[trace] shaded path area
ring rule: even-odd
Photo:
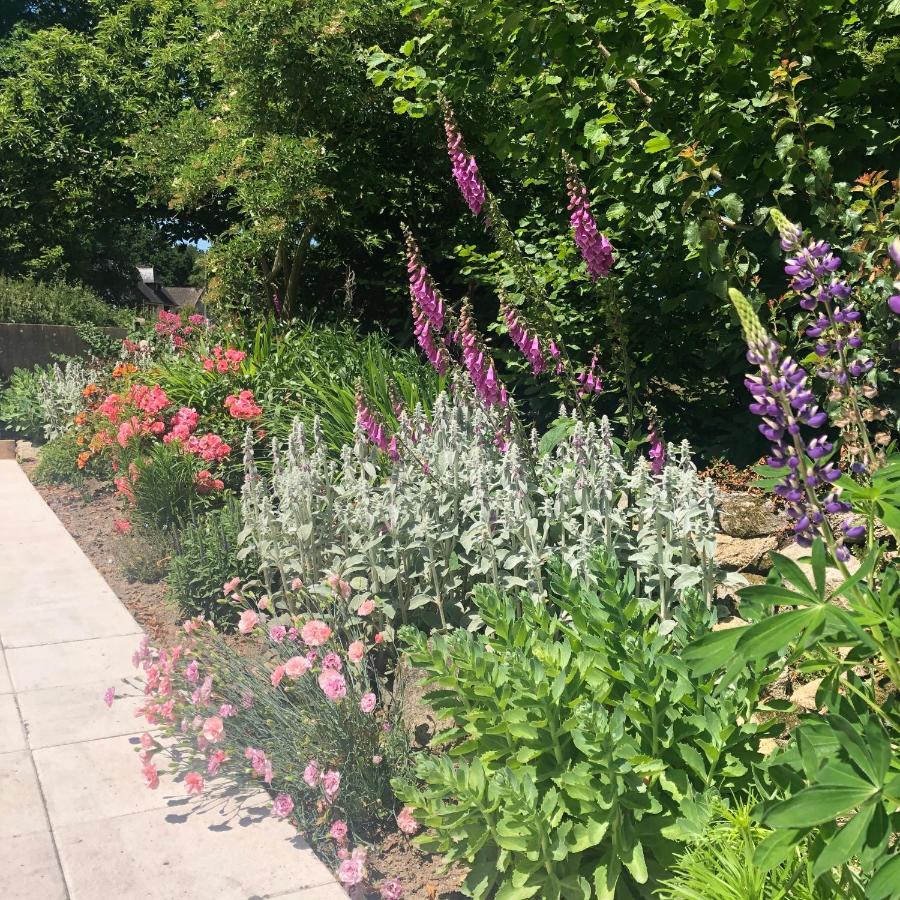
[[[340,900],[347,895],[288,823],[270,817],[265,798],[204,797],[201,804],[187,798],[184,786],[163,775],[155,792],[144,787],[136,754],[143,721],[134,715],[142,697],[130,659],[143,632],[12,459],[0,461],[0,821],[0,896],[5,900],[141,900],[145,898],[227,898],[231,900]],[[104,691],[114,685],[118,697],[110,710],[103,702]]]

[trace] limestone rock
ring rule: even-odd
[[[769,552],[776,549],[778,541],[772,536],[767,536],[748,538],[742,538],[720,533],[716,535],[716,561],[723,569],[735,571],[746,569],[755,569],[761,571],[768,571],[771,567],[768,557]]]
[[[807,710],[813,711],[817,709],[815,699],[817,691],[823,679],[817,678],[796,688],[792,694],[790,699],[794,705]]]
[[[720,531],[730,536],[740,538],[750,538],[767,536],[781,532],[787,524],[787,520],[778,514],[769,498],[752,494],[732,492],[721,492],[717,498],[717,514]]]
[[[734,615],[718,621],[713,625],[712,630],[715,631],[719,631],[746,626],[750,623],[736,615]]]
[[[813,575],[811,563],[801,561],[804,557],[809,559],[811,551],[793,542],[778,551],[783,555],[795,561],[808,579],[811,584],[815,584]],[[826,593],[830,593],[837,589],[846,579],[839,569],[832,567],[827,567],[825,580],[826,586]],[[860,568],[860,562],[853,556],[844,564],[849,572],[853,574]]]

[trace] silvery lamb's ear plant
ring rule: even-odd
[[[569,432],[550,453],[537,454],[537,441],[516,430],[514,408],[486,407],[461,381],[437,398],[430,421],[418,410],[402,414],[396,454],[376,454],[360,432],[354,446],[344,448],[339,464],[331,460],[316,428],[310,437],[298,422],[284,451],[275,448],[272,480],[264,482],[249,451],[243,497],[244,537],[262,561],[261,576],[270,596],[294,596],[283,588],[295,577],[309,585],[335,573],[353,585],[356,604],[375,596],[389,619],[442,627],[457,623],[477,627],[480,619],[469,603],[474,587],[484,582],[502,591],[525,591],[531,597],[546,596],[546,562],[557,555],[580,577],[591,579],[590,559],[599,546],[635,568],[639,597],[656,606],[664,622],[687,590],[699,589],[708,608],[712,604],[715,582],[712,493],[691,463],[687,445],[654,476],[643,460],[629,473],[615,445],[608,422],[576,419]]]
[[[84,403],[82,392],[91,380],[91,370],[78,360],[70,360],[62,367],[56,363],[38,373],[39,395],[39,403],[45,436],[49,441],[71,428],[74,417],[83,409]]]
[[[762,725],[753,719],[762,682],[749,665],[727,678],[692,678],[679,658],[682,649],[708,630],[712,615],[696,593],[684,595],[668,634],[655,627],[658,611],[637,599],[633,572],[621,570],[614,557],[600,550],[590,566],[591,579],[577,578],[564,566],[552,567],[547,599],[504,594],[488,586],[477,590],[474,601],[488,629],[477,635],[461,629],[430,637],[410,627],[400,630],[412,664],[424,669],[431,692],[425,698],[450,726],[433,740],[450,746],[449,755],[423,756],[416,770],[420,785],[394,781],[398,796],[413,807],[416,820],[429,829],[420,845],[471,867],[465,888],[471,897],[572,898],[646,896],[693,827],[698,814],[714,797],[748,789],[760,738],[782,726],[774,720]]]

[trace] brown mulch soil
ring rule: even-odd
[[[177,608],[167,597],[167,586],[163,579],[150,582],[131,580],[124,574],[123,567],[134,563],[139,537],[115,533],[113,521],[123,516],[120,503],[108,484],[89,479],[83,488],[61,485],[34,484],[37,490],[123,603],[157,646],[172,646],[183,637]],[[442,859],[428,855],[414,847],[406,836],[398,832],[389,834],[369,849],[369,869],[384,879],[398,878],[404,886],[406,900],[456,900],[463,896],[457,892],[466,874],[463,869],[456,867],[444,874]],[[410,703],[407,707],[409,724],[416,748],[424,747],[435,726],[434,718],[421,699],[422,689],[418,679],[409,680]],[[30,476],[35,464],[26,462],[23,467]],[[380,894],[375,890],[369,894],[369,900],[378,900]]]

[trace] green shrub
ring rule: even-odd
[[[179,523],[190,519],[194,509],[202,505],[202,498],[198,495],[195,483],[196,463],[194,456],[183,453],[178,445],[159,443],[149,448],[146,453],[135,459],[136,477],[132,484],[135,500],[132,518],[142,526],[161,532],[167,532]]]
[[[432,692],[424,697],[450,726],[433,740],[453,744],[450,755],[423,756],[415,771],[423,786],[395,783],[398,796],[413,807],[416,820],[431,830],[419,841],[424,848],[471,866],[466,888],[476,900],[493,895],[519,898],[646,897],[684,841],[684,819],[695,805],[749,789],[760,738],[778,724],[760,725],[752,721],[761,685],[748,666],[729,679],[691,679],[679,654],[710,626],[704,604],[682,602],[668,628],[660,628],[656,608],[635,598],[635,576],[621,572],[612,560],[597,559],[595,586],[573,580],[565,569],[556,571],[549,600],[505,596],[492,589],[478,590],[475,601],[488,632],[477,635],[462,629],[430,638],[408,627],[401,631],[412,664],[423,668]]]
[[[239,535],[242,528],[240,504],[230,495],[222,508],[209,510],[206,514],[196,517],[174,532],[174,551],[170,565],[168,581],[170,596],[177,605],[182,616],[188,618],[199,615],[221,627],[235,624],[240,609],[223,595],[223,584],[237,575],[243,581],[253,576],[259,564],[253,554],[237,557],[240,548]]]
[[[75,325],[87,323],[97,326],[128,325],[132,318],[127,310],[118,309],[107,304],[89,289],[81,285],[58,282],[42,282],[28,278],[14,279],[0,276],[0,322],[57,325]]]
[[[769,869],[760,866],[754,859],[757,848],[771,832],[753,823],[752,802],[743,802],[732,809],[717,803],[713,818],[684,852],[680,854],[671,869],[673,877],[665,881],[657,896],[662,900],[736,900],[740,898],[780,898],[784,900],[849,900],[863,897],[856,886],[846,882],[840,885],[814,880],[807,842],[800,841],[789,859]]]
[[[152,583],[158,582],[166,576],[172,551],[171,545],[163,534],[150,528],[139,525],[132,527],[131,532],[120,547],[120,560],[123,573],[128,580],[133,582]]]
[[[67,432],[59,435],[48,442],[41,450],[38,465],[34,473],[35,481],[48,484],[57,483],[66,483],[81,487],[85,481],[85,471],[78,468],[77,459],[82,448],[78,446],[74,434]]]
[[[7,386],[0,391],[0,424],[25,439],[32,441],[40,441],[44,439],[44,423],[41,404],[41,393],[37,369],[31,370],[15,368]]]

